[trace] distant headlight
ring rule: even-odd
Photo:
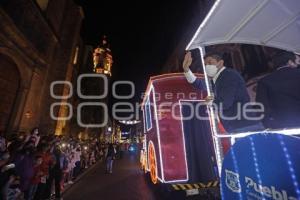
[[[135,148],[132,146],[130,146],[129,149],[129,151],[135,151]]]

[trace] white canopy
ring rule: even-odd
[[[228,43],[240,43],[262,45],[273,47],[295,52],[300,52],[300,0],[216,0],[215,4],[199,27],[186,49],[188,50],[197,48],[201,46],[205,46]]]

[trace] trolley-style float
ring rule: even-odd
[[[196,185],[191,186],[191,183],[195,184],[199,183],[213,186],[217,186],[217,169],[213,145],[211,130],[209,122],[207,106],[205,100],[207,96],[206,91],[200,91],[192,87],[186,80],[182,72],[151,77],[143,100],[142,107],[144,119],[144,127],[145,137],[141,159],[142,166],[145,170],[150,172],[150,176],[153,183],[188,183],[191,189]],[[204,78],[203,75],[197,74],[198,78]],[[199,185],[195,187],[200,187],[204,185]],[[182,184],[181,187],[186,187]]]
[[[181,106],[174,108],[175,112],[183,117],[183,112],[187,105],[183,105],[182,102],[195,101],[201,101],[205,99],[206,95],[210,96],[212,93],[209,86],[210,84],[204,70],[204,76],[198,75],[206,80],[207,90],[207,95],[202,92],[194,91],[191,85],[189,85],[182,74],[170,74],[152,77],[149,82],[142,108],[144,112],[145,134],[145,139],[143,155],[141,160],[145,169],[151,173],[151,178],[154,183],[159,181],[163,183],[185,183],[190,182],[194,178],[193,173],[196,171],[200,171],[208,176],[195,176],[203,181],[214,180],[216,172],[220,176],[224,154],[224,145],[221,144],[223,140],[230,140],[233,144],[236,139],[254,134],[256,132],[238,133],[222,133],[219,129],[213,109],[209,107],[202,106],[202,113],[206,109],[210,120],[202,121],[200,123],[193,121],[196,119],[184,120],[178,120],[170,119],[170,112],[160,108],[162,103],[166,102],[177,103]],[[204,19],[186,48],[186,50],[199,49],[202,57],[205,53],[205,46],[230,43],[238,43],[260,45],[272,47],[294,52],[300,52],[300,1],[296,0],[216,0],[210,11]],[[267,130],[262,132],[267,133],[279,133],[287,135],[300,135],[300,128],[287,129],[280,130]],[[192,98],[188,95],[183,98],[166,99],[166,93],[175,94],[179,92],[186,94],[191,92],[198,93]],[[199,157],[206,160],[204,169],[196,168],[197,164],[193,163]],[[201,150],[206,150],[204,157],[197,155],[193,157],[193,153],[202,153]],[[201,135],[203,138],[196,141],[190,138]],[[160,94],[161,98],[158,100],[155,99],[156,94]],[[200,124],[201,127],[191,128],[196,124]],[[187,145],[190,141],[194,142],[194,146]],[[195,146],[202,149],[196,149]],[[217,170],[213,169],[217,166]],[[203,57],[202,60],[204,66]]]

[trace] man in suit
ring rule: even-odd
[[[257,89],[256,101],[260,102],[264,105],[265,109],[265,117],[263,121],[265,126],[269,128],[279,128],[300,127],[300,69],[296,67],[298,66],[295,54],[290,52],[283,51],[278,54],[274,56],[273,61],[276,70],[263,78],[258,82]]]
[[[222,56],[217,53],[210,53],[205,55],[204,59],[205,63],[205,70],[207,75],[212,81],[214,96],[213,104],[217,110],[219,115],[220,120],[222,124],[227,132],[237,132],[256,131],[264,129],[263,125],[259,120],[259,118],[253,119],[256,115],[256,113],[246,113],[246,115],[243,114],[243,106],[251,101],[248,95],[244,79],[241,76],[236,70],[231,69],[224,66],[224,61],[222,58]],[[206,91],[206,86],[204,80],[196,78],[189,68],[192,62],[191,52],[187,52],[184,59],[183,65],[184,73],[188,82],[192,84],[195,87]]]

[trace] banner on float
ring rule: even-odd
[[[232,147],[225,157],[223,163],[221,177],[221,187],[222,199],[227,200],[243,199],[252,200],[300,200],[300,138],[278,134],[256,134],[239,139]]]

